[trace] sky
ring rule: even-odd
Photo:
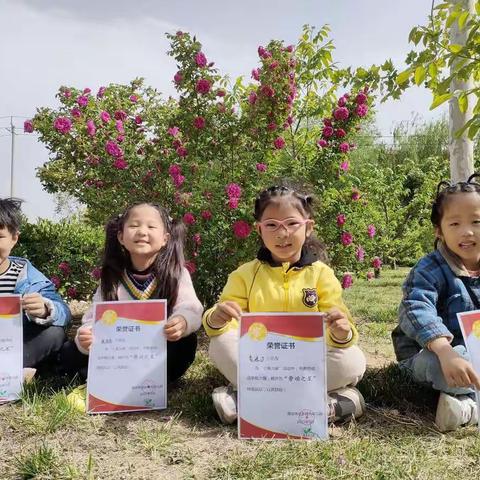
[[[334,59],[341,67],[378,65],[390,57],[399,68],[412,45],[408,43],[408,34],[414,25],[426,24],[432,0],[246,0],[238,1],[222,0],[184,1],[146,0],[15,0],[0,0],[0,197],[10,196],[11,184],[12,140],[8,128],[13,115],[17,133],[14,140],[13,195],[24,200],[23,210],[33,222],[37,217],[56,219],[54,198],[45,192],[35,174],[36,169],[48,160],[49,153],[34,135],[23,135],[23,120],[33,116],[38,107],[58,107],[55,96],[59,86],[89,87],[95,92],[99,86],[111,83],[127,83],[135,77],[145,77],[146,82],[167,96],[175,93],[171,80],[176,70],[174,61],[166,54],[168,47],[165,32],[187,31],[197,36],[208,59],[214,61],[220,73],[228,75],[233,80],[242,75],[248,80],[252,68],[258,66],[257,47],[273,39],[284,40],[286,44],[295,44],[305,23],[319,27],[329,23],[335,48]],[[387,142],[394,125],[411,120],[415,112],[426,121],[441,116],[444,110],[429,111],[431,92],[414,86],[398,101],[389,101],[377,106],[377,126]]]

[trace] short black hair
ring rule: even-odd
[[[9,232],[13,235],[18,234],[22,220],[21,206],[22,200],[15,198],[6,198],[4,199],[0,199],[0,228],[7,228]]]

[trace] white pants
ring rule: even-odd
[[[327,391],[331,391],[348,386],[355,386],[362,378],[366,368],[366,360],[364,354],[358,346],[354,345],[347,348],[342,348],[328,347],[327,352]],[[210,338],[209,351],[209,357],[217,368],[227,379],[231,383],[236,387],[237,385],[238,333],[237,329],[229,330],[222,334]]]

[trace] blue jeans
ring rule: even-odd
[[[474,394],[473,388],[463,387],[449,387],[444,377],[438,357],[436,354],[426,349],[422,349],[419,353],[410,358],[399,363],[399,367],[403,370],[408,371],[414,381],[439,391],[454,395]],[[470,358],[464,345],[458,345],[452,348],[458,354],[466,360],[470,362]]]

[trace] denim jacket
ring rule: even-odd
[[[68,306],[57,292],[52,282],[48,279],[25,258],[10,256],[9,259],[23,265],[23,267],[18,277],[15,287],[14,294],[40,293],[43,296],[47,305],[50,314],[45,318],[31,317],[24,313],[24,323],[30,321],[42,325],[49,325],[66,327],[69,323],[71,318],[71,314]]]
[[[392,338],[396,356],[398,361],[406,360],[416,354],[430,342],[438,337],[446,337],[454,347],[464,342],[456,314],[462,312],[476,309],[474,303],[464,283],[468,284],[473,295],[480,299],[480,278],[472,278],[463,265],[460,258],[440,243],[438,249],[422,258],[409,273],[403,285],[403,298],[399,307],[399,324],[392,333]]]

